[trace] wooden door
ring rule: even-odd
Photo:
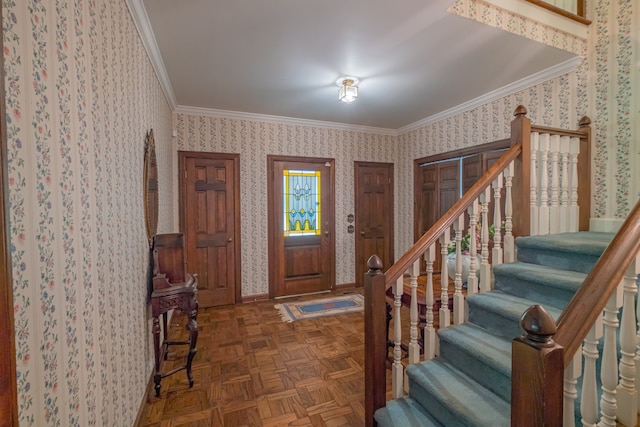
[[[455,203],[459,199],[460,189],[460,162],[458,158],[453,160],[445,161],[425,165],[421,167],[421,179],[420,184],[421,188],[420,199],[417,203],[418,232],[415,238],[416,240],[432,227],[438,219],[446,213]],[[438,243],[436,246],[436,258],[434,264],[434,270],[439,271],[441,263],[440,260],[440,247]],[[424,270],[425,266],[423,261],[422,269]]]
[[[270,294],[272,298],[333,290],[335,286],[334,167],[334,159],[326,159],[275,156],[268,156],[268,182],[269,260]]]
[[[240,276],[239,177],[239,155],[196,152],[179,152],[180,172],[180,215],[181,229],[185,235],[185,248],[188,273],[198,273],[198,299],[200,307],[217,306],[240,302]]]
[[[393,228],[394,224],[393,187],[393,181],[394,169],[393,164],[383,163],[354,162],[355,182],[355,232],[356,286],[362,286],[365,273],[367,269],[366,263],[369,257],[374,254],[378,255],[382,261],[383,271],[387,269],[394,263]]]

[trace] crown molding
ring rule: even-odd
[[[423,119],[400,128],[397,131],[399,136],[403,134],[465,112],[491,102],[511,95],[557,77],[575,71],[581,64],[584,58],[577,56],[557,65],[541,71],[478,97],[449,109]]]
[[[125,0],[128,8],[133,19],[136,28],[141,38],[143,44],[151,62],[167,101],[172,111],[175,110],[177,104],[174,92],[171,84],[163,61],[154,35],[144,6],[141,0]]]
[[[204,116],[219,118],[227,118],[241,120],[246,120],[298,126],[304,126],[330,129],[371,133],[381,135],[398,136],[398,131],[391,129],[365,126],[316,120],[306,119],[251,113],[195,107],[183,106],[179,105],[174,109],[174,113],[191,115]]]

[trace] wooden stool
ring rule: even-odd
[[[194,383],[191,369],[192,362],[196,352],[196,344],[198,335],[197,314],[198,309],[197,294],[197,275],[191,275],[185,272],[184,247],[184,236],[180,233],[155,235],[153,245],[153,290],[151,296],[155,361],[154,383],[156,397],[160,396],[160,383],[162,378],[186,368],[190,388]],[[168,310],[177,309],[184,313],[188,319],[186,327],[189,332],[189,341],[168,342],[168,324],[167,320]],[[172,345],[182,345],[189,344],[189,351],[186,364],[164,373],[161,370],[161,361],[167,359],[168,347]],[[163,315],[163,341],[160,343],[160,315]]]

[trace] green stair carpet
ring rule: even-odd
[[[468,296],[469,319],[467,323],[439,330],[440,354],[436,359],[408,366],[406,371],[410,392],[406,397],[390,402],[375,413],[375,419],[380,427],[435,426],[492,426],[510,426],[511,361],[511,340],[523,333],[518,323],[522,313],[531,305],[542,304],[556,320],[613,237],[611,233],[581,232],[516,238],[518,262],[494,266],[494,291]]]

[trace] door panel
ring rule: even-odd
[[[185,237],[186,254],[188,271],[198,274],[199,304],[204,307],[237,303],[240,285],[239,280],[239,228],[238,155],[206,153],[186,153],[180,152],[181,182],[181,224]]]
[[[333,159],[321,159],[268,156],[269,237],[270,297],[278,297],[331,290],[335,288],[335,257],[334,216],[334,180]]]
[[[356,286],[363,286],[364,273],[367,269],[366,262],[371,255],[375,254],[380,257],[384,271],[394,263],[393,244],[393,225],[394,221],[393,190],[393,164],[360,162],[355,162],[355,205],[356,281]]]

